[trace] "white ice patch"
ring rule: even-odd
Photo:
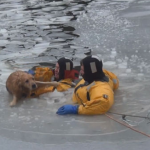
[[[143,73],[139,73],[138,72],[137,76],[141,77],[145,75]]]
[[[126,69],[127,67],[127,62],[123,62],[123,63],[118,64],[118,68],[122,69]]]
[[[100,58],[97,56],[96,55],[92,55],[92,58],[98,59],[100,62]]]
[[[46,51],[46,50],[49,45],[49,43],[48,42],[44,43],[36,44],[34,48],[30,50],[30,53],[38,55],[39,54],[45,51]]]
[[[131,73],[131,69],[126,69],[126,73]]]
[[[103,63],[105,69],[105,66],[107,69],[107,67],[111,68],[109,67],[113,68],[117,66],[115,61],[107,61]]]
[[[130,18],[134,17],[133,18],[137,17],[148,16],[150,15],[150,11],[144,11],[142,12],[134,12],[123,15],[125,17]]]
[[[110,57],[113,58],[115,58],[117,54],[116,50],[114,48],[111,52],[111,53]]]
[[[5,46],[10,42],[8,40],[0,40],[0,46]]]
[[[40,98],[41,99],[48,101],[47,102],[47,104],[52,105],[55,103],[62,103],[66,102],[66,99],[63,92],[59,92],[56,90],[53,91],[55,92],[49,92],[41,95]]]

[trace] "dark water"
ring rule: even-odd
[[[4,41],[0,45],[0,49],[1,53],[4,57],[1,58],[1,60],[7,60],[7,63],[14,67],[18,68],[28,66],[29,63],[32,67],[38,65],[50,65],[56,62],[57,59],[61,57],[66,56],[70,58],[74,61],[79,59],[75,56],[77,52],[78,53],[85,53],[90,51],[88,47],[80,46],[71,44],[71,40],[72,41],[80,36],[80,35],[73,32],[76,30],[73,26],[69,26],[70,22],[76,22],[76,20],[81,13],[84,12],[86,13],[86,7],[91,1],[86,0],[86,1],[79,0],[67,1],[50,1],[46,0],[36,1],[25,1],[19,0],[14,2],[10,1],[7,2],[1,1],[1,13],[3,10],[3,14],[1,14],[1,29],[4,33],[0,35],[0,39]],[[14,53],[15,57],[10,54],[10,53]],[[20,60],[22,62],[20,67],[19,63]]]

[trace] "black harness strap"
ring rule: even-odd
[[[105,76],[101,79],[97,81],[105,82],[109,82],[109,78],[106,76]]]
[[[106,76],[105,76],[101,79],[97,81],[105,82],[109,82],[109,78]],[[87,91],[87,100],[90,101],[90,98],[89,91]]]
[[[88,90],[87,93],[87,100],[90,101],[90,98]]]
[[[82,87],[85,86],[89,85],[90,84],[86,81],[82,84],[81,84],[75,88],[74,92],[75,94],[77,90]],[[95,81],[108,82],[109,82],[109,78],[106,76],[105,75],[102,79],[98,80]],[[90,101],[90,98],[89,91],[87,91],[87,100]]]
[[[87,86],[89,83],[85,81],[84,84],[81,84],[75,88],[74,93],[76,93],[76,92],[80,87]]]

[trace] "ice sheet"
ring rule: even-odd
[[[1,97],[0,110],[0,148],[8,150],[11,149],[30,149],[34,150],[53,149],[109,149],[113,150],[128,149],[146,149],[150,146],[147,137],[131,130],[117,123],[103,115],[99,116],[78,116],[74,115],[60,116],[56,115],[57,108],[65,104],[72,104],[71,97],[74,89],[71,89],[63,93],[54,92],[42,95],[38,98],[28,99],[19,102],[16,107],[10,109],[9,104],[12,98],[5,89],[5,81],[10,73],[18,69],[26,70],[46,62],[50,65],[54,64],[59,57],[66,56],[71,58],[78,67],[81,59],[86,56],[84,53],[91,53],[98,56],[103,60],[104,68],[113,72],[119,77],[120,83],[120,87],[115,93],[115,102],[110,111],[145,116],[147,116],[150,109],[149,98],[150,80],[149,76],[150,72],[149,47],[150,36],[149,27],[149,14],[145,13],[150,4],[149,1],[142,1],[118,0],[111,1],[107,0],[99,1],[86,1],[79,2],[72,0],[67,0],[58,2],[31,0],[24,2],[20,0],[14,2],[10,1],[0,1],[0,28],[0,62],[0,93]],[[140,118],[135,118],[127,117],[129,120],[138,122],[136,128],[150,135],[149,125],[147,120]],[[111,115],[121,121],[121,116]],[[135,9],[137,13],[135,17]]]

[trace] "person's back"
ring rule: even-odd
[[[103,69],[103,71],[106,77],[107,76],[108,77],[110,82],[109,83],[113,90],[117,90],[119,86],[119,80],[117,76],[113,73],[105,69]]]

